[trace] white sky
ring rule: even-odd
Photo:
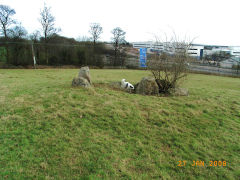
[[[62,29],[60,34],[69,37],[90,36],[88,32],[90,23],[96,22],[101,24],[103,28],[103,33],[100,40],[107,41],[111,41],[111,30],[116,27],[121,27],[126,33],[126,40],[130,42],[139,41],[144,41],[153,40],[155,35],[161,35],[174,31],[181,37],[186,36],[191,39],[195,38],[194,43],[212,44],[221,45],[240,45],[240,0],[66,0],[1,0],[0,4],[8,5],[16,10],[15,18],[22,23],[29,33],[41,28],[38,20],[40,11],[45,3],[52,8],[51,10],[56,19],[56,26]]]

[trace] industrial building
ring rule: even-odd
[[[205,56],[203,55],[208,55],[214,53],[214,52],[223,51],[227,52],[233,56],[236,57],[240,57],[240,46],[228,46],[210,45],[196,44],[192,44],[188,50],[188,54],[193,57],[195,57],[200,60]],[[150,41],[146,42],[134,42],[133,44],[133,48],[138,48],[136,49],[143,48],[147,48],[147,52],[149,53],[157,51],[160,52],[162,51],[166,51],[166,47],[168,47],[169,49],[168,43],[158,43]]]

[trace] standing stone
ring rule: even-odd
[[[92,84],[91,80],[90,75],[89,67],[87,66],[83,67],[81,67],[78,75],[79,79],[81,77],[87,79],[90,84]]]
[[[143,77],[145,78],[141,78],[143,79],[137,84],[136,91],[137,94],[148,95],[157,95],[159,93],[159,89],[157,84],[154,78],[148,77]]]
[[[85,66],[87,67],[84,67],[80,68],[80,70],[78,76],[79,77],[75,77],[72,82],[72,86],[78,86],[87,87],[91,87],[91,80],[90,76],[89,67]]]
[[[91,85],[88,80],[82,77],[75,77],[72,82],[72,86],[78,86],[87,87],[91,87]]]

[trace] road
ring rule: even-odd
[[[237,70],[235,70],[224,68],[215,67],[207,66],[191,65],[190,64],[189,69],[193,71],[204,72],[217,74],[228,75],[235,76],[239,76],[240,78],[240,70],[237,74]]]

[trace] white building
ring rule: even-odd
[[[149,52],[152,52],[157,50],[161,50],[160,51],[164,49],[163,46],[163,44],[156,43],[149,41],[147,42],[134,42],[133,44],[133,48],[137,48],[138,49],[143,48],[147,48],[148,53]]]
[[[203,56],[203,52],[204,46],[202,45],[193,44],[193,46],[192,44],[188,51],[188,54],[193,57],[199,58]]]
[[[231,55],[235,56],[240,57],[240,46],[232,46],[230,47],[231,53]]]
[[[220,51],[224,51],[229,53],[233,56],[238,57],[240,57],[240,46],[226,46],[210,45],[196,44],[192,44],[190,48],[188,50],[188,54],[193,57],[195,57],[198,59],[202,59],[204,55],[209,54]],[[136,49],[143,48],[147,48],[147,52],[149,53],[157,51],[159,52],[164,51],[169,51],[169,47],[170,48],[167,43],[157,43],[150,41],[146,42],[134,42],[133,44],[133,48],[138,48]],[[167,50],[166,48],[167,46]]]

